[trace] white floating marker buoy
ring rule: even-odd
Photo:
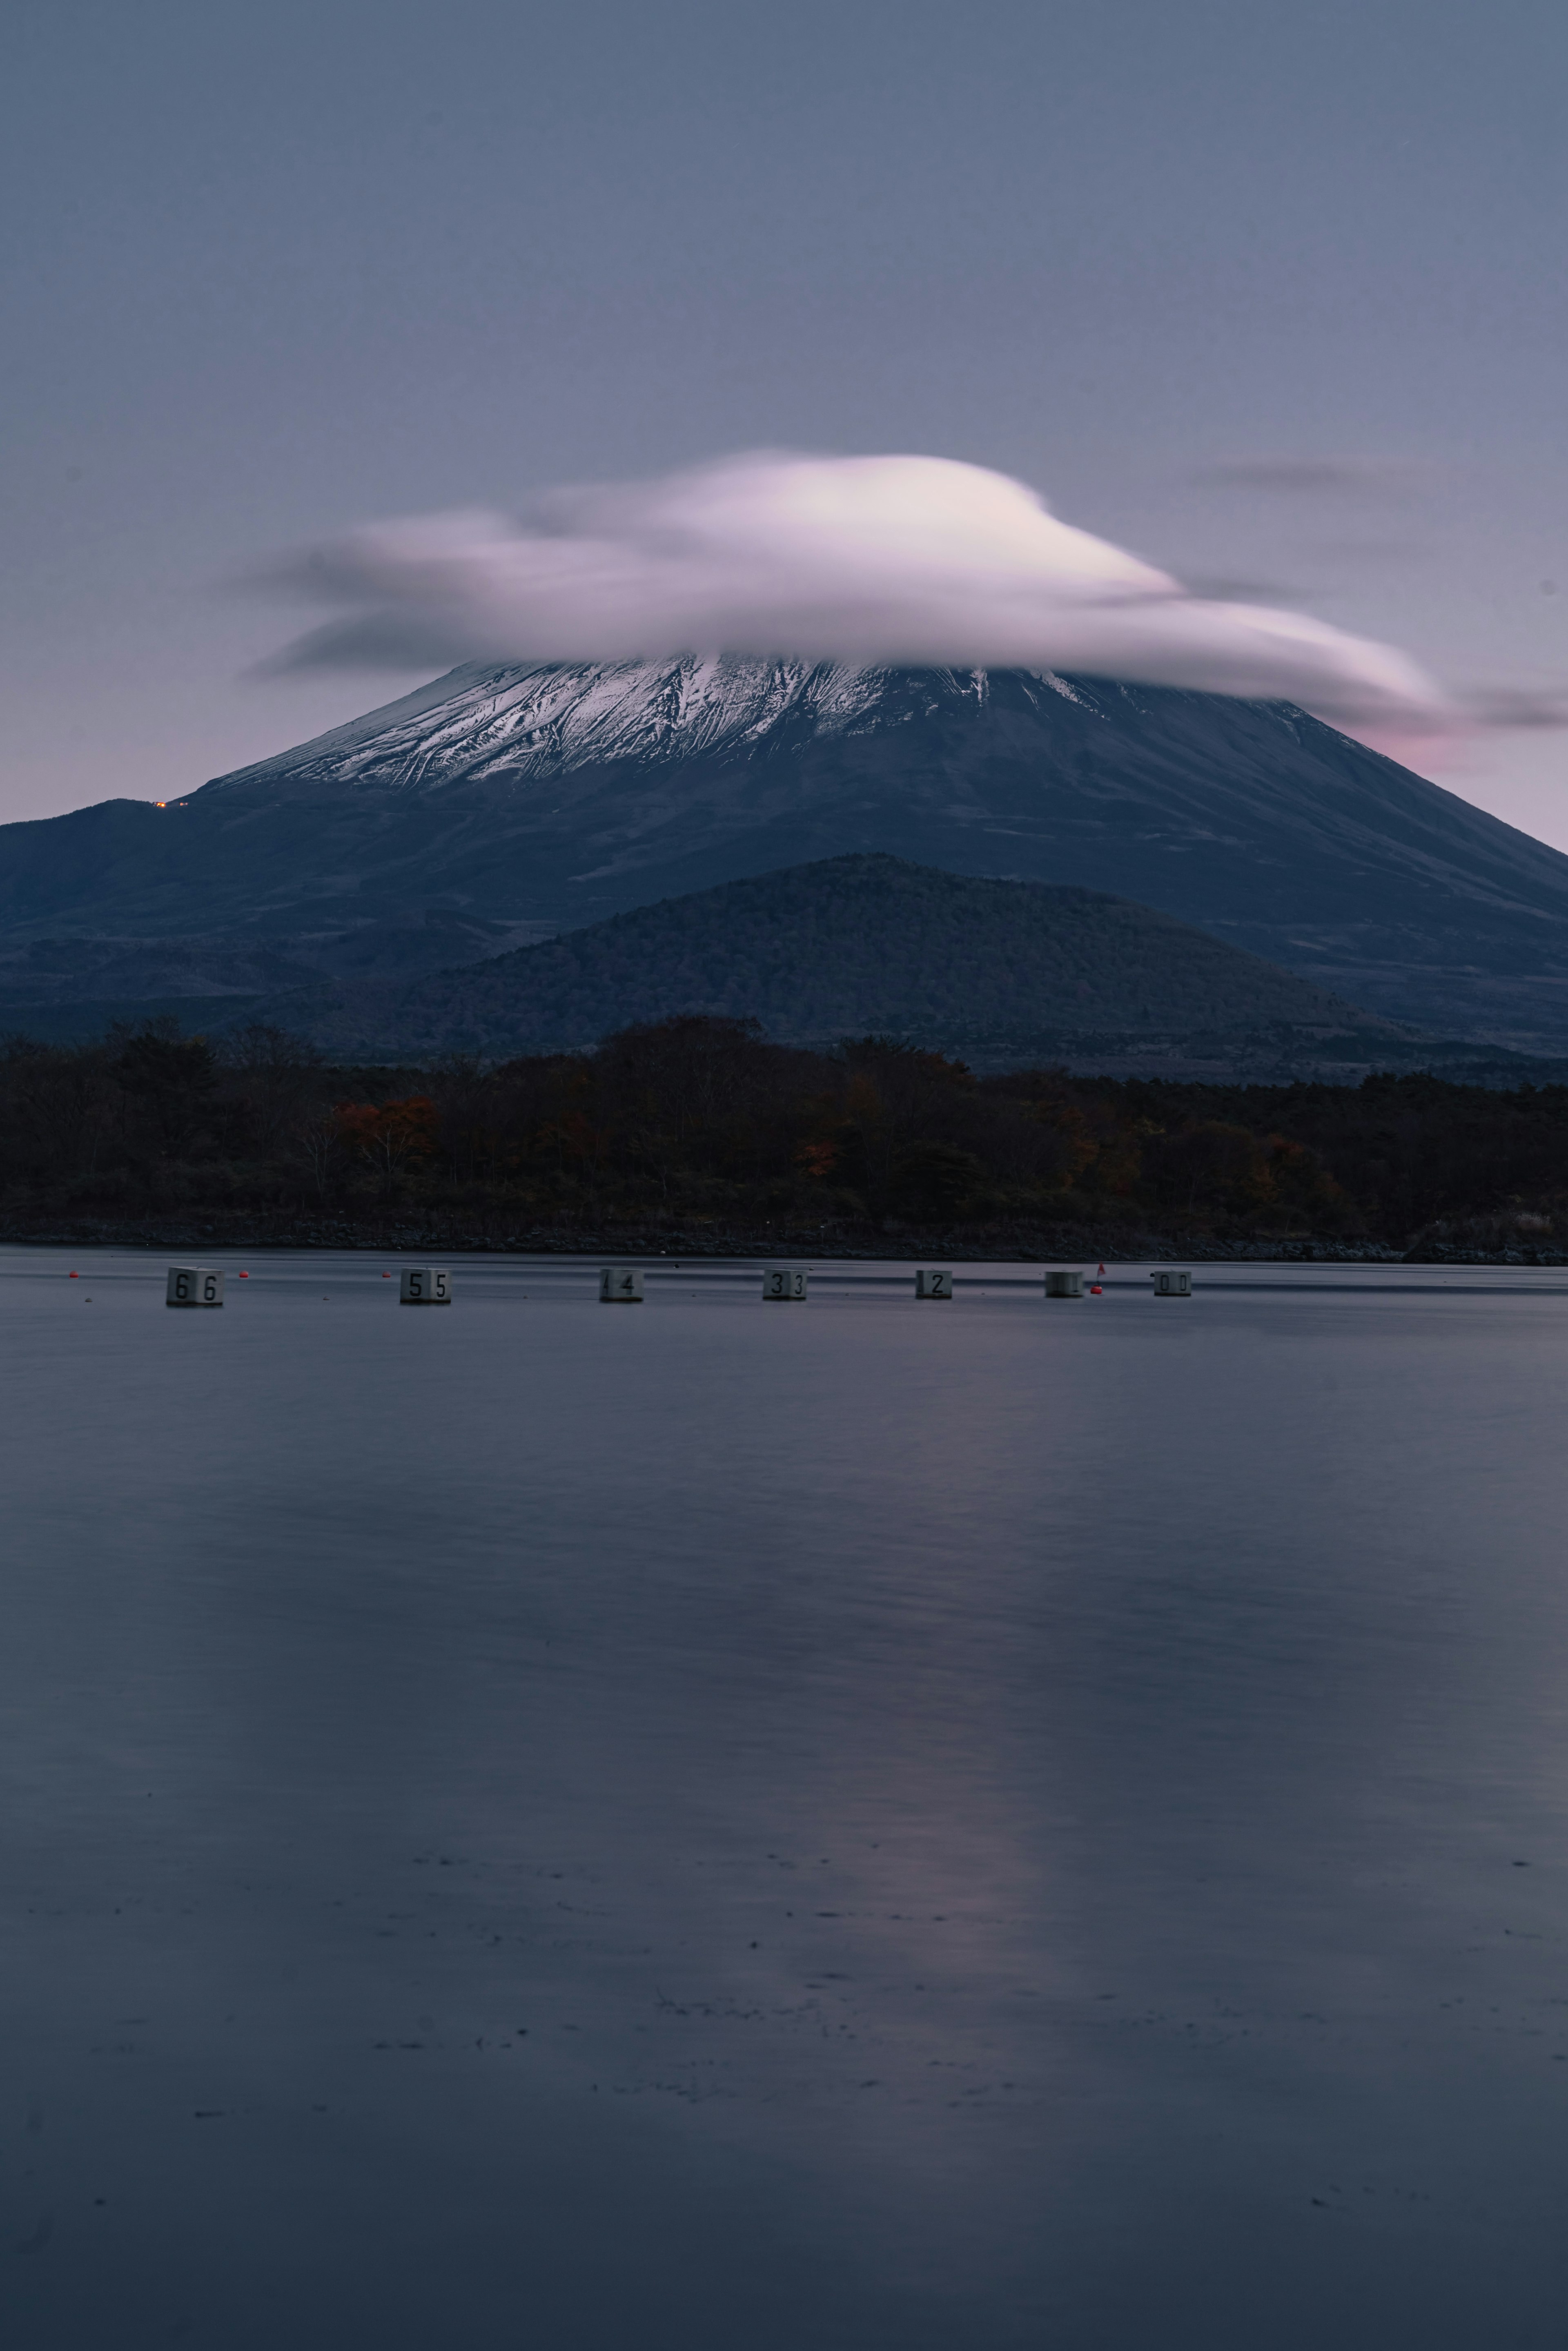
[[[403,1268],[401,1275],[400,1303],[422,1303],[443,1304],[452,1302],[452,1278],[449,1270],[429,1268],[416,1269]]]
[[[765,1302],[805,1301],[808,1298],[809,1270],[798,1268],[770,1268],[764,1270],[762,1295]]]
[[[1044,1276],[1044,1293],[1047,1299],[1080,1299],[1083,1295],[1082,1270],[1048,1270]]]
[[[915,1278],[915,1294],[917,1299],[951,1299],[953,1295],[953,1275],[948,1270],[922,1269],[916,1270]]]
[[[640,1267],[606,1267],[601,1272],[600,1302],[643,1303],[643,1272]]]
[[[168,1270],[165,1304],[170,1307],[221,1307],[224,1302],[224,1275],[222,1270],[192,1267],[174,1267]]]
[[[1157,1297],[1190,1297],[1192,1293],[1190,1270],[1160,1270],[1152,1274],[1153,1294]]]

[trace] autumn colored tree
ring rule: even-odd
[[[340,1135],[352,1153],[372,1170],[383,1194],[391,1193],[407,1170],[431,1156],[436,1146],[437,1113],[430,1098],[420,1095],[377,1104],[344,1102],[335,1106],[334,1114]]]

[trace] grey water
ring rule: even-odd
[[[0,1600],[5,2052],[0,2111],[0,2317],[8,2351],[538,2348],[542,2351],[1253,2351],[1562,2345],[1568,2330],[1568,1583],[1563,1532],[1568,1394],[1568,1275],[1200,1266],[1190,1301],[1155,1301],[1142,1269],[1113,1267],[1100,1297],[1045,1303],[1038,1269],[962,1267],[955,1300],[915,1303],[903,1266],[817,1267],[806,1304],[763,1305],[754,1266],[653,1267],[642,1308],[600,1307],[595,1268],[564,1260],[458,1260],[451,1307],[405,1310],[373,1257],[231,1257],[222,1311],[169,1312],[161,1257],[0,1251],[4,1542]]]

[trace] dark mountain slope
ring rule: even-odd
[[[620,1027],[690,1012],[757,1019],[776,1040],[810,1041],[880,1031],[944,1047],[1011,1032],[1254,1032],[1281,1024],[1316,1032],[1384,1027],[1317,987],[1175,919],[1116,898],[1075,888],[962,878],[879,855],[850,855],[664,901],[497,958],[416,981],[405,988],[347,987],[277,1001],[273,1014],[332,1048],[415,1053],[462,1048],[497,1056],[588,1046]]]
[[[680,892],[850,852],[883,852],[956,872],[1073,883],[1153,904],[1382,1011],[1452,1033],[1559,1050],[1568,1040],[1568,860],[1291,707],[1017,672],[879,671],[729,660],[465,669],[296,751],[221,779],[163,810],[124,801],[0,832],[0,945],[78,935],[260,935],[304,967],[389,967],[425,911],[466,925],[473,951],[582,925]]]

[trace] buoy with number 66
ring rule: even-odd
[[[1047,1299],[1081,1299],[1083,1295],[1082,1270],[1047,1270],[1044,1278],[1044,1293]]]
[[[600,1302],[643,1303],[643,1275],[642,1268],[632,1267],[603,1268],[601,1274]]]
[[[770,1268],[764,1270],[762,1296],[765,1302],[805,1301],[808,1296],[809,1274],[805,1268]]]
[[[445,1304],[452,1301],[452,1277],[449,1270],[428,1268],[403,1268],[401,1275],[400,1303]]]
[[[172,1267],[167,1271],[166,1305],[170,1307],[215,1308],[224,1305],[224,1275],[221,1270],[193,1267]]]
[[[1190,1270],[1160,1270],[1152,1274],[1153,1294],[1157,1297],[1190,1297],[1193,1291]]]

